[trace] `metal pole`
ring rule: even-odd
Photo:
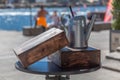
[[[73,18],[74,16],[74,12],[73,14],[72,6],[69,6],[70,11],[72,15]]]
[[[52,76],[46,75],[46,80],[70,80],[70,75],[65,75],[65,77],[62,77],[62,75],[58,75]]]
[[[31,3],[29,9],[30,7],[30,25],[32,28],[32,10]]]

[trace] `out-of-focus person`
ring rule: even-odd
[[[53,27],[59,28],[60,23],[60,19],[58,15],[57,16],[57,11],[55,10],[51,16],[50,15],[50,20],[51,18],[52,22],[49,27],[51,27],[49,28]]]
[[[46,17],[48,13],[44,8],[45,7],[41,6],[40,9],[37,14],[36,22],[36,26],[39,27],[43,27],[47,29],[48,28],[47,24]]]

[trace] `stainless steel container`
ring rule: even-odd
[[[83,49],[88,47],[88,40],[93,26],[96,16],[97,15],[93,15],[91,20],[87,25],[86,22],[86,17],[84,16],[77,16],[72,19],[71,18],[70,25],[68,28],[68,36],[67,34],[70,43],[69,47],[74,48],[76,48]]]

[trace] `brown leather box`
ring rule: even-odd
[[[101,63],[100,58],[100,50],[98,50],[94,48],[93,48],[90,47],[86,49],[82,51],[79,51],[75,49],[65,48],[61,50],[56,52],[53,54],[49,56],[49,59],[54,63],[60,67],[64,69],[72,69],[72,68],[76,69],[74,68],[78,69],[76,68],[86,69],[94,67],[100,66]]]
[[[15,54],[16,54],[23,66],[24,67],[26,68],[27,67],[31,64],[34,63],[39,60],[51,54],[67,45],[68,45],[68,41],[63,30],[58,29],[54,28],[51,29],[37,36],[22,44],[18,47],[14,49]]]

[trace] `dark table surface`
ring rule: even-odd
[[[23,68],[23,67],[19,61],[15,63],[16,70],[17,69],[21,71],[34,74],[47,75],[66,75],[79,74],[91,72],[95,71],[101,68],[99,67],[101,66],[97,66],[87,69],[80,69],[82,68],[76,69],[63,69],[59,67],[53,63],[49,61],[48,62],[46,61],[39,61],[31,65],[27,68]]]

